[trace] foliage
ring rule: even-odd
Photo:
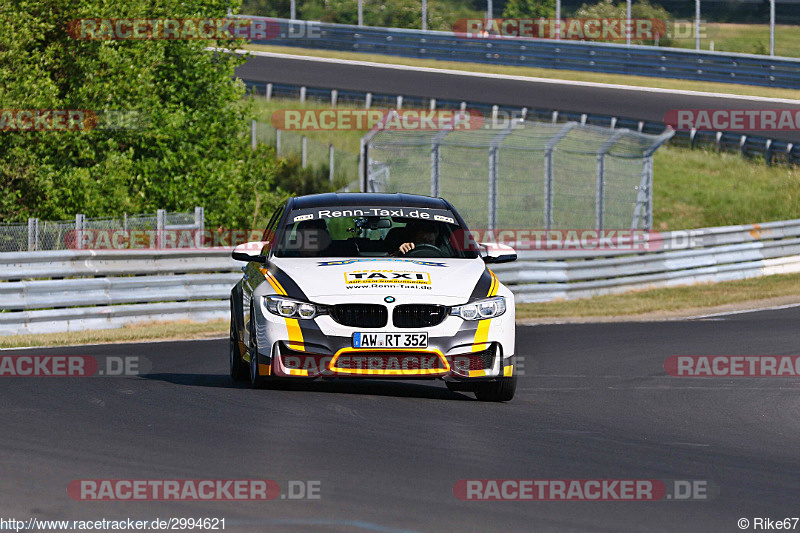
[[[250,111],[242,85],[233,78],[234,68],[244,60],[240,56],[207,52],[205,48],[216,43],[203,40],[76,40],[66,33],[67,21],[82,18],[224,17],[229,6],[238,7],[227,0],[200,0],[189,4],[178,0],[131,0],[122,8],[110,0],[20,0],[0,3],[0,81],[0,109],[83,109],[101,113],[111,110],[122,111],[143,120],[133,120],[131,129],[90,129],[82,131],[0,131],[0,221],[20,221],[32,216],[53,220],[68,218],[79,212],[91,216],[104,216],[129,212],[151,212],[158,208],[189,211],[196,205],[204,205],[210,224],[239,225],[252,219],[255,206],[253,189],[269,192],[276,162],[268,149],[250,150],[246,127]],[[261,206],[277,200],[266,201],[262,193]],[[229,47],[242,43],[224,42]]]
[[[551,18],[555,17],[555,0],[509,0],[507,3],[503,12],[503,17],[510,18]]]
[[[584,4],[574,12],[574,18],[627,18],[627,13],[626,5],[624,2],[614,3],[613,0],[602,0],[596,4]],[[633,3],[631,9],[631,17],[635,19],[654,19],[665,21],[668,35],[670,31],[673,18],[669,12],[658,4],[652,4],[647,0],[640,0]],[[659,39],[659,46],[673,46],[672,40],[667,37],[663,37]],[[652,40],[637,40],[633,39],[632,44],[653,44]]]

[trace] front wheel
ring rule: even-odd
[[[251,386],[256,389],[263,388],[266,384],[267,378],[260,374],[258,362],[258,341],[255,326],[251,319],[251,327],[250,334],[251,342],[250,365],[250,378]],[[251,317],[254,316],[251,309]]]
[[[514,397],[516,388],[517,376],[505,377],[493,382],[478,383],[475,392],[476,398],[481,401],[490,402],[502,402],[509,401]]]
[[[238,335],[235,326],[233,311],[232,313],[230,325],[229,358],[230,376],[235,381],[245,381],[247,378],[247,369],[244,362],[241,357],[240,344],[239,346]]]

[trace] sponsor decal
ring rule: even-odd
[[[332,209],[328,208],[300,209],[293,212],[294,217],[311,215],[311,218],[303,218],[300,220],[327,219],[332,218],[375,217],[388,217],[407,218],[433,221],[437,215],[446,219],[441,221],[455,224],[455,218],[449,210],[444,209],[389,207],[354,206],[352,207]]]
[[[396,258],[386,257],[388,258],[372,259],[362,258],[356,259],[349,259],[330,261],[322,261],[318,262],[318,266],[332,266],[347,265],[360,262],[383,262],[387,261],[398,262],[404,262],[411,263],[423,266],[438,267],[447,267],[446,263],[408,259]]]
[[[430,275],[425,272],[385,270],[361,270],[361,271],[344,272],[345,280],[346,285],[369,284],[398,284],[427,285],[431,285]]]

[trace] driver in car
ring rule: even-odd
[[[408,233],[409,242],[402,243],[399,247],[397,255],[404,255],[415,248],[415,246],[425,244],[435,246],[438,238],[438,229],[435,225],[427,224],[417,224],[413,225],[409,224]]]

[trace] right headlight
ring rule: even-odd
[[[450,313],[452,315],[458,316],[465,320],[480,320],[493,318],[501,316],[506,310],[505,297],[495,297],[477,301],[467,304],[452,307]]]
[[[266,296],[267,309],[273,314],[286,318],[311,319],[318,315],[327,313],[327,307],[311,303],[280,296]]]

